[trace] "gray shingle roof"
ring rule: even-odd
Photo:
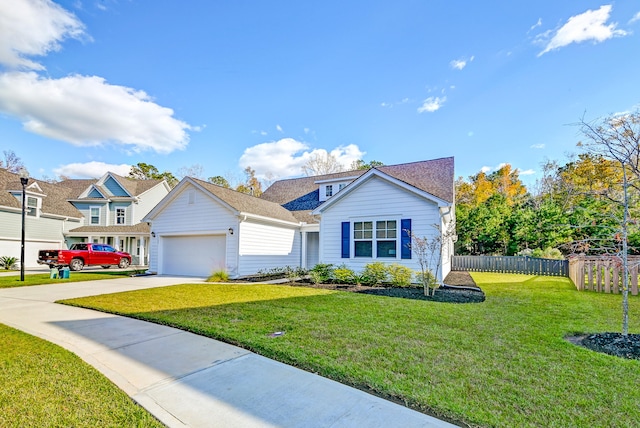
[[[43,181],[30,178],[27,187],[35,182],[42,189],[42,193],[47,196],[42,198],[42,213],[78,218],[82,217],[81,213],[70,203],[67,200],[73,197],[73,191],[66,187],[62,186],[58,183],[50,183]],[[21,200],[12,195],[9,191],[22,192],[22,184],[21,186],[19,175],[11,173],[4,169],[0,169],[0,206],[4,206],[19,209],[21,208]]]
[[[394,165],[377,167],[376,169],[392,177],[450,203],[454,201],[454,157],[438,159]],[[273,202],[280,204],[285,208],[292,211],[313,210],[322,204],[319,200],[319,185],[317,181],[343,178],[348,177],[359,177],[368,171],[364,170],[356,170],[332,174],[281,180],[274,183],[262,194],[261,198]]]
[[[190,178],[195,182],[220,199],[237,211],[295,223],[299,223],[292,213],[276,203],[230,189],[197,179]]]

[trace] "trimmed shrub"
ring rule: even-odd
[[[365,267],[362,273],[363,284],[374,285],[379,285],[387,281],[388,274],[386,265],[381,262],[373,262],[365,265]]]
[[[351,269],[343,264],[335,268],[333,272],[333,276],[336,282],[340,283],[349,284],[353,284],[357,283],[356,277],[357,277],[356,273]]]
[[[329,282],[333,279],[333,275],[334,269],[332,264],[317,264],[309,271],[309,275],[312,282],[316,284],[319,283],[325,283]]]
[[[411,285],[411,280],[413,276],[413,271],[409,268],[398,263],[394,263],[387,266],[387,270],[389,279],[392,285],[398,287],[405,287]]]

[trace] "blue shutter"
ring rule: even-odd
[[[342,222],[341,235],[342,241],[341,239],[342,244],[341,249],[341,258],[350,258],[350,222]]]
[[[411,250],[411,219],[401,219],[401,259],[412,259]]]

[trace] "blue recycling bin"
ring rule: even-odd
[[[61,270],[60,274],[60,278],[62,279],[66,279],[70,278],[70,271],[69,267],[65,267]]]
[[[50,271],[50,278],[53,279],[58,278],[59,272],[57,268],[51,268]]]

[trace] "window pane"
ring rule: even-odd
[[[384,221],[377,221],[376,224],[376,229],[378,230],[382,230],[386,229],[386,222]]]
[[[361,222],[354,222],[354,230],[362,230],[363,227],[363,223]]]
[[[396,241],[377,241],[377,257],[381,258],[384,257],[389,257],[396,258]]]
[[[396,221],[388,221],[387,224],[387,229],[394,229],[395,231],[396,227]]]
[[[363,239],[363,232],[361,231],[354,231],[354,239]]]
[[[370,232],[373,228],[373,223],[369,221],[370,222],[363,222],[364,228],[365,230],[369,230]]]
[[[372,242],[370,241],[359,241],[355,242],[355,257],[372,257]]]
[[[373,235],[371,230],[365,230],[364,233],[364,239],[372,239]]]

